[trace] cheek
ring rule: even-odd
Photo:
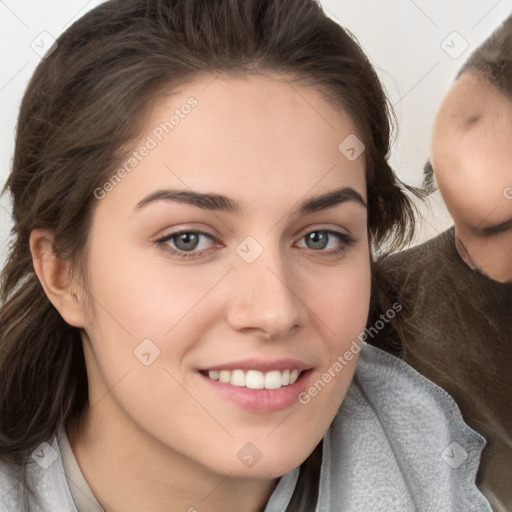
[[[158,340],[164,340],[178,324],[184,321],[201,300],[222,276],[226,269],[225,264],[184,267],[171,263],[164,253],[155,248],[136,249],[132,246],[123,249],[122,245],[110,244],[109,250],[101,250],[102,244],[96,244],[97,249],[90,259],[91,290],[94,300],[96,325],[119,332],[121,339],[129,339],[132,344],[147,338]]]
[[[322,312],[321,317],[324,323],[328,328],[324,332],[328,341],[330,358],[327,362],[328,368],[332,367],[338,356],[342,355],[355,344],[359,347],[367,324],[370,303],[371,289],[371,269],[369,252],[361,250],[357,258],[353,259],[350,265],[340,270],[339,274],[330,276],[330,280],[325,280],[329,287],[327,293],[322,294],[317,284],[316,292],[318,299],[318,310]],[[347,366],[355,368],[357,356],[349,361]]]
[[[330,281],[318,283],[314,286],[311,282],[312,289],[311,302],[316,313],[311,316],[311,324],[308,329],[317,340],[320,333],[322,346],[318,346],[317,351],[322,354],[321,363],[315,372],[308,388],[298,396],[299,409],[295,419],[300,421],[302,431],[312,438],[319,438],[328,428],[344,399],[352,381],[357,365],[362,339],[364,339],[369,309],[371,278],[370,265],[366,254],[366,258],[362,256],[357,266],[353,266],[345,272],[339,272],[339,276],[332,275]],[[283,435],[283,446],[286,446],[286,435]],[[293,431],[287,434],[293,439]],[[324,284],[324,293],[322,290],[320,284]]]
[[[366,323],[369,309],[371,281],[370,263],[358,270],[358,271],[342,277],[337,281],[338,286],[330,289],[334,300],[329,300],[326,296],[324,305],[325,311],[329,313],[331,320],[337,324],[339,335],[343,335],[343,331],[349,332],[353,334],[355,330],[361,330]]]
[[[352,339],[364,330],[367,320],[369,309],[371,286],[371,271],[369,255],[366,250],[360,250],[358,254],[349,260],[346,265],[341,265],[337,270],[327,269],[322,272],[312,272],[306,276],[309,285],[304,288],[310,291],[312,308],[317,313],[325,328],[325,334],[333,348],[343,348],[347,341]]]
[[[211,319],[219,312],[212,290],[228,269],[221,265],[206,265],[188,269],[170,265],[165,256],[156,258],[140,257],[135,249],[110,252],[99,250],[90,258],[90,294],[93,298],[87,329],[93,351],[88,361],[94,384],[91,388],[92,402],[101,401],[103,407],[118,410],[101,397],[107,395],[134,421],[149,431],[155,428],[155,421],[181,439],[192,436],[199,452],[202,442],[198,442],[197,430],[205,418],[193,397],[184,391],[182,386],[187,353],[203,340],[212,324]],[[183,425],[180,419],[176,419],[176,410],[190,422]],[[170,434],[165,432],[160,435],[167,440]],[[115,388],[113,394],[106,391]],[[131,254],[129,259],[123,254]]]
[[[486,211],[486,203],[483,194],[475,194],[473,187],[464,186],[464,190],[460,182],[456,183],[451,180],[446,181],[446,183],[439,180],[439,187],[445,204],[452,218],[456,221],[462,221],[474,225],[478,225],[489,211]]]
[[[494,225],[508,220],[512,214],[512,202],[508,200],[506,191],[507,181],[497,176],[492,175],[492,168],[475,176],[459,177],[455,175],[438,177],[438,184],[444,201],[454,221],[462,225],[466,224],[471,226]]]

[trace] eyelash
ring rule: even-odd
[[[174,238],[182,234],[191,234],[202,235],[215,242],[215,238],[208,233],[198,230],[182,230],[169,234],[155,242],[160,248],[170,253],[176,257],[185,259],[190,258],[197,258],[202,256],[208,250],[198,251],[194,250],[189,252],[172,249],[167,243]],[[319,229],[307,232],[300,238],[301,240],[312,233],[325,233],[331,235],[337,236],[340,240],[342,244],[339,248],[329,251],[309,249],[312,252],[327,256],[339,256],[345,252],[355,243],[355,239],[351,236],[345,233],[329,229]]]
[[[188,252],[176,250],[173,249],[168,246],[167,242],[178,236],[182,234],[193,234],[202,235],[212,240],[216,240],[210,234],[203,231],[197,230],[182,230],[170,234],[156,241],[157,245],[161,247],[166,251],[171,253],[174,256],[185,259],[188,258],[196,258],[202,255],[205,251],[196,251],[196,250]]]

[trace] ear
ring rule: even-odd
[[[44,229],[33,229],[29,241],[33,264],[37,276],[48,298],[66,322],[74,327],[84,327],[84,305],[83,294],[76,283],[72,282],[69,263],[59,258],[54,252],[54,236],[51,231]]]

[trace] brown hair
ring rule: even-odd
[[[499,27],[495,29],[491,35],[479,46],[472,52],[467,60],[459,70],[455,78],[457,80],[466,72],[476,71],[482,73],[487,80],[504,94],[512,100],[512,16],[509,16]],[[426,196],[437,190],[434,177],[434,170],[430,161],[428,160],[424,167],[424,179],[422,187]]]
[[[489,82],[510,98],[512,98],[512,16],[509,16],[470,56],[458,72],[457,79],[464,73],[473,70],[483,73]]]
[[[50,439],[59,425],[79,416],[87,406],[88,388],[80,331],[66,323],[48,300],[36,276],[29,247],[30,232],[37,227],[53,230],[57,257],[69,259],[75,269],[84,269],[83,255],[95,202],[94,191],[114,173],[140,130],[143,119],[155,99],[203,74],[275,72],[314,86],[349,113],[358,128],[366,148],[369,215],[368,226],[375,251],[402,247],[413,235],[413,208],[387,162],[390,140],[390,110],[376,73],[353,37],[325,15],[316,0],[109,0],[86,14],[57,39],[58,48],[40,63],[25,93],[19,115],[12,171],[4,188],[12,194],[14,224],[9,256],[2,274],[2,301],[0,320],[0,458],[19,464],[41,442]]]

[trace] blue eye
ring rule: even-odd
[[[325,249],[329,241],[330,235],[324,232],[312,232],[305,236],[306,243],[307,245],[310,241],[313,246],[308,245],[309,248],[316,249]]]
[[[316,251],[322,251],[327,249],[333,238],[337,238],[339,243],[340,239],[344,246],[350,245],[353,241],[352,237],[344,233],[331,230],[316,230],[309,233],[302,237],[305,241],[307,247]],[[334,250],[326,251],[328,253],[334,253],[338,252],[335,243]],[[330,248],[333,249],[332,245]]]
[[[198,247],[201,236],[205,236],[200,234],[191,232],[192,233],[183,233],[175,235],[171,239],[175,245],[179,250],[188,251],[194,250]]]
[[[205,232],[199,231],[179,231],[168,235],[156,241],[157,245],[162,247],[173,255],[179,258],[198,258],[202,256],[216,241],[212,236]],[[304,240],[306,245],[297,246],[301,248],[311,249],[312,252],[327,256],[340,255],[351,247],[355,241],[351,236],[345,233],[332,230],[314,230],[302,236],[299,240]]]
[[[195,257],[204,251],[208,247],[199,247],[200,245],[201,237],[206,238],[211,241],[215,240],[209,234],[201,231],[180,231],[182,232],[172,233],[157,241],[157,243],[163,245],[174,255],[180,257]],[[172,246],[168,245],[172,242]]]

